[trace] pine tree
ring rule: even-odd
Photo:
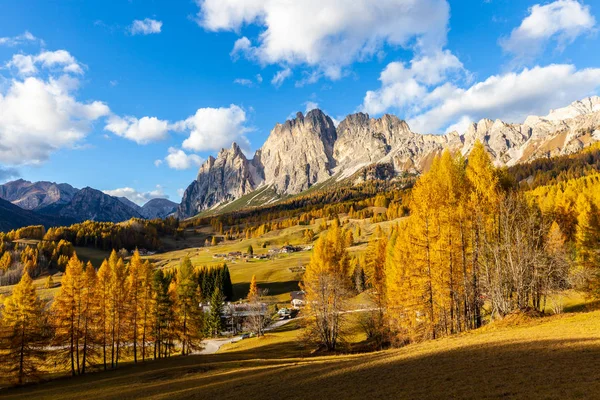
[[[202,324],[201,313],[199,309],[199,301],[197,297],[198,291],[198,286],[193,267],[189,258],[185,257],[182,261],[177,273],[177,289],[176,287],[178,318],[179,322],[178,329],[178,334],[181,345],[181,355],[191,354],[193,350],[198,349],[202,338]]]
[[[206,326],[207,331],[210,337],[214,337],[218,336],[223,328],[222,318],[224,303],[224,297],[221,291],[220,287],[217,286],[213,292],[211,296],[210,303],[210,311],[207,319]]]
[[[2,361],[8,375],[15,379],[18,384],[23,384],[30,378],[35,376],[44,358],[45,334],[46,315],[44,309],[44,305],[37,296],[32,280],[26,271],[22,276],[20,281],[14,288],[11,296],[5,299],[3,312],[0,321],[1,347],[7,350]]]

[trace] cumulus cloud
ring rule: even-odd
[[[596,22],[590,11],[590,7],[584,5],[576,0],[558,0],[545,5],[537,4],[530,8],[529,14],[518,27],[513,30],[509,36],[500,40],[500,44],[505,51],[512,54],[521,59],[531,59],[541,52],[552,41],[556,42],[557,48],[561,50],[581,35],[592,30]]]
[[[424,99],[426,111],[409,117],[408,122],[412,129],[418,132],[440,132],[444,130],[464,129],[470,121],[477,121],[483,118],[501,119],[508,122],[521,122],[529,115],[544,115],[551,109],[560,107],[594,93],[600,88],[600,68],[592,68],[579,70],[573,65],[562,64],[543,67],[526,68],[521,71],[492,76],[467,88],[461,88],[448,84],[429,93]]]
[[[356,61],[368,59],[379,52],[386,45],[419,48],[421,52],[441,48],[445,44],[449,14],[449,6],[446,0],[384,0],[375,5],[369,0],[310,0],[290,2],[275,0],[195,0],[199,7],[197,22],[208,31],[233,31],[238,33],[248,25],[257,25],[262,31],[254,42],[244,35],[236,41],[231,56],[243,55],[262,64],[278,64],[291,67],[299,65],[317,69],[328,78],[339,79],[342,75],[342,69]]]
[[[0,93],[0,160],[8,165],[38,164],[48,159],[51,153],[62,148],[73,148],[89,133],[92,122],[110,113],[107,105],[99,101],[81,102],[76,99],[74,93],[79,82],[75,79],[63,76],[58,78],[49,77],[47,81],[36,77],[29,77],[23,80],[11,80],[6,91]]]
[[[180,170],[185,170],[195,166],[200,166],[203,161],[201,157],[195,154],[187,154],[182,150],[171,147],[168,151],[169,153],[165,159],[168,166],[173,169]]]
[[[182,147],[187,150],[196,151],[219,150],[224,147],[229,147],[233,141],[238,141],[241,147],[248,147],[248,141],[244,134],[251,130],[245,126],[246,120],[246,114],[244,110],[236,105],[233,104],[226,108],[199,108],[196,113],[185,120],[173,124],[175,129],[181,131],[189,130],[190,133],[188,138],[184,140]]]
[[[132,24],[129,28],[129,32],[133,35],[144,35],[155,34],[160,33],[163,25],[162,21],[155,20],[155,19],[146,18],[143,20],[134,20]]]
[[[82,66],[67,50],[58,50],[56,51],[43,51],[36,55],[15,54],[6,66],[10,68],[16,69],[19,74],[25,76],[35,75],[38,71],[38,66],[54,71],[71,74],[80,75],[84,73]]]
[[[104,129],[124,138],[134,141],[139,144],[145,144],[165,139],[167,137],[169,129],[169,123],[154,117],[143,117],[139,119],[131,116],[121,117],[115,115],[111,115]]]
[[[399,62],[392,62],[387,65],[380,75],[381,89],[367,92],[363,101],[362,110],[372,114],[379,114],[391,108],[402,109],[419,107],[428,92],[453,76],[464,76],[466,72],[460,60],[449,51],[445,50],[416,58],[409,63]]]
[[[160,185],[156,185],[156,189],[152,191],[145,192],[141,192],[133,188],[129,187],[120,188],[111,190],[104,190],[103,192],[111,196],[120,197],[124,197],[141,206],[149,201],[155,198],[164,198],[168,200],[169,196],[165,194],[163,189]]]

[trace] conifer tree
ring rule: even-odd
[[[202,338],[202,322],[201,313],[199,309],[199,299],[197,298],[198,290],[198,286],[193,267],[189,258],[185,257],[182,261],[177,273],[177,285],[176,289],[178,318],[179,322],[178,327],[178,334],[181,345],[181,355],[191,354],[192,351],[198,348]]]
[[[345,239],[337,221],[334,222],[326,235],[322,235],[317,242],[309,264],[306,269],[301,287],[306,291],[307,309],[311,316],[314,323],[308,326],[308,333],[314,337],[317,341],[331,351],[335,350],[339,342],[341,335],[343,313],[345,306],[345,301],[348,296],[349,276],[349,257],[345,245]]]
[[[6,369],[6,373],[19,384],[23,384],[30,378],[35,377],[44,358],[45,334],[46,315],[44,309],[44,305],[37,295],[32,280],[26,271],[22,276],[20,281],[14,288],[11,296],[5,299],[0,322],[0,339],[1,347],[7,350],[3,357],[2,364]]]
[[[210,301],[210,311],[208,317],[207,316],[206,328],[209,336],[214,337],[218,336],[223,328],[222,318],[224,303],[224,297],[219,286],[217,286],[214,290],[211,296]]]
[[[83,280],[82,301],[82,333],[83,341],[81,374],[85,374],[87,366],[93,364],[96,358],[97,354],[96,348],[98,343],[98,315],[99,311],[97,305],[97,276],[96,271],[92,264],[88,261],[85,268]]]
[[[68,360],[70,366],[71,374],[74,376],[81,373],[80,353],[80,344],[83,334],[83,327],[84,311],[83,307],[84,299],[82,298],[84,283],[84,277],[83,264],[78,258],[75,253],[68,262],[61,281],[61,287],[52,305],[52,311],[53,323],[55,331],[54,344],[58,349],[55,353],[62,359]]]
[[[129,290],[128,297],[129,300],[127,306],[128,321],[127,326],[129,329],[129,333],[128,337],[133,347],[134,363],[137,363],[137,359],[140,325],[140,309],[142,298],[144,291],[143,261],[142,261],[138,250],[136,249],[129,263],[127,282],[127,286]]]
[[[250,302],[255,302],[258,297],[258,289],[255,275],[252,275],[248,294],[247,299]]]

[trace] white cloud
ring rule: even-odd
[[[163,164],[163,160],[158,159],[154,161],[154,165],[157,167],[159,167]]]
[[[134,141],[139,144],[145,144],[165,139],[167,137],[169,129],[169,123],[154,117],[143,117],[139,119],[131,116],[121,117],[115,115],[111,115],[104,129],[124,138]]]
[[[53,71],[56,70],[59,72],[78,75],[82,75],[84,72],[82,67],[74,57],[67,50],[59,50],[55,51],[43,51],[35,56],[31,55],[15,54],[12,58],[5,66],[16,69],[20,75],[26,76],[35,75],[38,71],[37,65]]]
[[[362,107],[365,112],[373,114],[379,114],[391,108],[401,109],[418,107],[423,101],[430,89],[439,85],[447,79],[453,76],[463,76],[466,72],[460,60],[449,51],[436,51],[430,55],[421,56],[412,60],[409,65],[402,62],[393,62],[388,64],[380,75],[381,88],[374,91],[368,91],[365,96]]]
[[[244,110],[236,105],[232,104],[227,108],[201,108],[192,116],[185,120],[175,123],[173,128],[180,131],[187,130],[191,131],[189,137],[183,142],[182,147],[185,149],[195,151],[218,150],[225,147],[229,147],[233,141],[239,141],[242,148],[248,147],[248,141],[244,134],[251,130],[245,126],[246,118],[246,114]]]
[[[518,59],[531,59],[541,52],[550,41],[555,41],[560,51],[579,36],[592,30],[596,23],[595,18],[591,15],[589,6],[584,5],[576,0],[558,0],[544,5],[537,4],[530,8],[530,14],[522,21],[521,25],[513,30],[509,37],[500,40],[500,44],[506,52],[514,54]]]
[[[21,45],[30,42],[38,42],[43,45],[43,41],[37,38],[27,30],[23,34],[12,37],[0,37],[0,45],[10,46],[11,47]]]
[[[425,99],[427,111],[409,117],[408,122],[412,129],[418,132],[440,132],[451,126],[449,129],[463,129],[469,121],[477,121],[483,118],[501,119],[508,122],[521,122],[529,115],[545,115],[548,110],[559,107],[597,92],[600,87],[600,68],[577,70],[575,66],[562,64],[543,67],[526,68],[519,72],[492,76],[465,89],[449,85],[443,86],[438,92],[434,90]]]
[[[165,194],[163,188],[159,185],[157,185],[155,190],[147,192],[140,192],[131,187],[127,187],[110,190],[104,190],[103,192],[111,196],[120,197],[124,197],[141,206],[148,202],[150,200],[156,198],[169,198],[169,196]]]
[[[162,21],[155,20],[155,19],[146,18],[143,20],[134,20],[131,26],[130,26],[129,30],[132,35],[136,35],[140,34],[144,35],[155,34],[160,33],[163,25]]]
[[[245,36],[237,40],[232,51],[233,57],[242,54],[263,64],[277,64],[291,67],[299,65],[317,69],[328,78],[337,79],[342,76],[342,69],[356,61],[368,59],[379,52],[386,45],[408,47],[416,47],[422,51],[441,48],[445,44],[449,14],[449,6],[446,0],[382,0],[375,4],[370,0],[315,0],[293,1],[269,0],[195,0],[200,9],[197,16],[197,23],[209,31],[230,31],[239,32],[248,25],[256,25],[263,29],[254,43]]]
[[[244,86],[249,87],[255,87],[261,84],[263,80],[262,76],[258,73],[255,77],[255,81],[251,79],[243,78],[239,78],[234,80],[234,83]]]
[[[185,189],[181,188],[179,188],[178,190],[177,188],[177,193],[179,197],[183,197],[184,193],[185,193]]]
[[[319,107],[318,103],[312,101],[308,101],[304,103],[306,107],[305,112],[305,114],[311,111],[311,110],[318,109]]]
[[[234,80],[234,83],[244,86],[248,87],[252,87],[254,86],[254,82],[252,80],[243,78],[239,78]]]
[[[90,131],[92,122],[101,117],[108,115],[110,111],[107,105],[98,101],[82,103],[75,98],[73,92],[77,88],[78,82],[75,78],[63,77],[44,80],[34,77],[30,77],[23,80],[11,80],[6,91],[0,93],[0,160],[7,165],[38,164],[48,159],[51,153],[62,148],[74,148]]]
[[[292,75],[292,70],[289,68],[285,68],[285,69],[278,71],[274,76],[271,81],[271,82],[274,86],[278,88],[282,85],[284,81]]]
[[[172,147],[168,149],[169,153],[165,159],[165,160],[170,168],[178,170],[183,170],[188,169],[194,166],[200,166],[203,161],[201,157],[195,154],[186,154],[183,150]]]

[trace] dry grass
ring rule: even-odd
[[[567,314],[537,319],[524,318],[510,326],[503,325],[457,336],[408,346],[401,349],[355,355],[303,357],[291,346],[297,346],[292,330],[261,339],[251,339],[229,347],[216,355],[178,358],[136,366],[127,366],[119,370],[6,391],[0,397],[12,399],[64,399],[79,398],[112,399],[144,398],[157,399],[197,399],[282,398],[290,399],[315,398],[373,399],[382,398],[406,399],[429,398],[491,399],[496,398],[525,399],[537,398],[554,399],[596,398],[600,392],[600,311],[579,314]]]

